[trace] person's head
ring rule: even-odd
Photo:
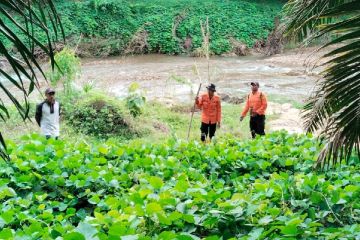
[[[208,93],[210,97],[214,96],[214,95],[216,91],[216,86],[214,84],[210,84],[210,85],[206,87],[208,91]]]
[[[251,85],[250,83],[252,91],[254,92],[258,91],[259,87],[259,82],[251,82]]]
[[[47,88],[45,91],[46,100],[49,102],[53,102],[55,99],[55,90],[51,88]]]

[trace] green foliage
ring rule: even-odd
[[[72,90],[72,84],[80,72],[80,61],[76,56],[74,51],[69,48],[65,47],[63,50],[55,54],[55,59],[57,66],[54,70],[49,73],[48,74],[50,80],[52,84],[56,86],[59,82],[62,82],[64,89],[65,95],[71,94]]]
[[[96,84],[92,81],[88,81],[86,82],[82,85],[82,89],[84,93],[90,93],[93,89],[94,91],[95,85]]]
[[[5,122],[10,116],[8,109],[9,105],[4,102],[3,99],[9,99],[23,120],[29,119],[30,104],[28,98],[34,89],[38,87],[38,75],[46,77],[39,62],[34,56],[35,48],[42,49],[46,55],[50,58],[51,67],[54,68],[54,54],[52,50],[54,42],[61,36],[65,38],[59,17],[54,6],[53,0],[34,0],[28,4],[20,0],[9,0],[7,1],[2,1],[0,5],[0,56],[5,59],[9,64],[9,68],[0,67],[0,119]],[[5,153],[6,147],[2,133],[0,130],[0,157],[7,158]],[[14,49],[18,54],[13,54]],[[20,96],[15,92],[21,92]],[[41,6],[38,10],[36,6]]]
[[[318,165],[323,167],[339,161],[345,156],[346,158],[351,156],[354,149],[360,157],[360,132],[358,131],[360,124],[360,94],[360,66],[359,62],[360,48],[360,0],[337,1],[335,0],[312,0],[304,2],[303,0],[291,0],[285,6],[287,35],[288,34],[297,40],[306,42],[320,39],[327,36],[332,37],[325,40],[320,49],[327,51],[322,57],[324,59],[322,76],[316,83],[313,93],[308,99],[304,107],[304,112],[303,116],[306,130],[310,132],[317,132],[320,138],[328,140],[319,157]]]
[[[360,176],[357,158],[352,158],[349,166],[338,166],[337,172],[313,172],[312,167],[316,159],[319,148],[318,143],[309,137],[276,133],[243,143],[231,138],[212,146],[195,143],[174,142],[156,145],[132,144],[123,145],[111,140],[104,143],[90,144],[79,139],[76,144],[45,139],[36,135],[27,136],[19,143],[9,143],[9,152],[12,158],[11,163],[0,161],[1,181],[0,196],[1,236],[11,238],[54,239],[61,235],[64,239],[356,239],[360,237],[359,219],[360,215]]]
[[[79,47],[79,53],[85,55],[116,55],[124,53],[135,33],[141,29],[146,31],[148,35],[139,40],[148,43],[143,52],[173,54],[187,53],[201,47],[202,39],[200,21],[205,21],[209,16],[210,38],[210,52],[217,54],[221,54],[231,50],[231,44],[229,38],[233,38],[251,47],[256,40],[265,39],[273,27],[274,17],[280,13],[283,3],[277,0],[269,1],[261,1],[231,0],[227,1],[215,0],[165,0],[143,1],[93,0],[74,1],[66,0],[60,0],[55,3],[60,12],[63,25],[70,44],[77,45],[81,34],[82,38]],[[184,49],[184,43],[187,38],[191,39],[191,49]],[[42,36],[44,42],[46,36]]]
[[[139,90],[139,85],[136,83],[132,83],[128,89],[129,93],[126,99],[126,105],[130,112],[133,117],[137,117],[138,116],[143,112],[143,108],[146,100],[142,93]]]
[[[71,104],[67,104],[65,108],[65,118],[69,124],[71,126],[77,131],[87,135],[95,136],[101,138],[107,138],[115,136],[120,138],[129,139],[139,135],[140,133],[136,131],[131,120],[131,118],[125,109],[115,100],[100,94],[89,94],[84,96],[84,99],[73,100]]]

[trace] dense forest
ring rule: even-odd
[[[202,37],[200,21],[205,21],[209,18],[209,28],[211,35],[211,42],[210,49],[213,54],[220,54],[230,52],[234,46],[242,44],[252,47],[258,41],[264,41],[273,28],[274,18],[280,14],[283,3],[277,0],[267,1],[241,1],[231,0],[227,1],[197,0],[185,0],[179,1],[173,0],[137,1],[93,0],[71,1],[56,1],[57,8],[61,10],[59,14],[61,18],[68,44],[78,48],[79,55],[88,56],[98,56],[117,55],[129,53],[163,53],[168,54],[197,53],[202,46]],[[47,40],[46,35],[36,32],[43,41]]]

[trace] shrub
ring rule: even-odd
[[[52,84],[52,85],[56,85],[60,82],[64,83],[63,84],[63,88],[66,95],[70,94],[73,90],[72,85],[73,82],[80,73],[80,60],[76,57],[75,53],[72,49],[65,47],[63,50],[55,54],[55,59],[57,66],[54,70],[48,73],[49,78]]]
[[[141,134],[134,128],[131,117],[124,108],[124,107],[115,100],[105,96],[93,94],[84,97],[86,98],[77,102],[71,106],[68,104],[65,110],[65,118],[74,129],[85,134],[102,138],[117,137],[128,139]]]
[[[142,113],[144,105],[145,105],[145,98],[142,93],[139,89],[139,85],[136,83],[132,83],[128,89],[129,93],[128,97],[126,99],[126,104],[132,116],[135,117],[139,116]]]

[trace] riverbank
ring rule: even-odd
[[[308,64],[318,57],[321,53],[308,57],[314,50],[314,48],[296,50],[288,50],[283,53],[269,57],[250,56],[246,57],[212,57],[209,63],[210,71],[210,81],[216,84],[219,93],[227,103],[226,114],[231,116],[228,120],[229,128],[224,127],[223,133],[237,133],[237,137],[248,137],[247,123],[239,125],[238,116],[241,110],[243,101],[249,91],[249,81],[259,81],[261,85],[261,90],[269,96],[269,116],[273,115],[267,120],[267,131],[284,129],[296,133],[303,132],[299,110],[310,93],[321,69],[311,69]],[[81,59],[81,75],[75,82],[75,87],[81,92],[85,85],[91,85],[94,91],[101,91],[120,100],[124,99],[128,94],[128,88],[134,81],[138,84],[148,102],[160,103],[160,108],[149,108],[153,113],[164,112],[171,115],[171,109],[176,108],[185,109],[181,114],[174,117],[181,125],[177,134],[178,135],[186,132],[192,100],[200,82],[207,84],[207,61],[201,58],[192,58],[179,56],[157,55],[135,55],[137,56],[122,57]],[[28,132],[37,131],[36,125],[29,123],[20,128],[17,121],[11,126],[11,120],[10,125],[4,129],[11,136],[13,131],[22,133],[22,128]],[[160,138],[170,134],[169,127],[161,127],[169,123],[165,118],[158,123],[152,124],[151,128],[156,132],[156,126],[160,129],[168,129],[160,134]],[[30,98],[33,103],[40,102],[41,96],[35,91]],[[41,79],[42,92],[48,84]],[[193,131],[198,132],[198,127],[195,123]],[[234,99],[241,105],[232,104]],[[198,69],[199,74],[195,73],[194,68]],[[74,135],[69,129],[69,135]],[[152,138],[159,138],[155,134]],[[198,135],[193,135],[195,140]]]

